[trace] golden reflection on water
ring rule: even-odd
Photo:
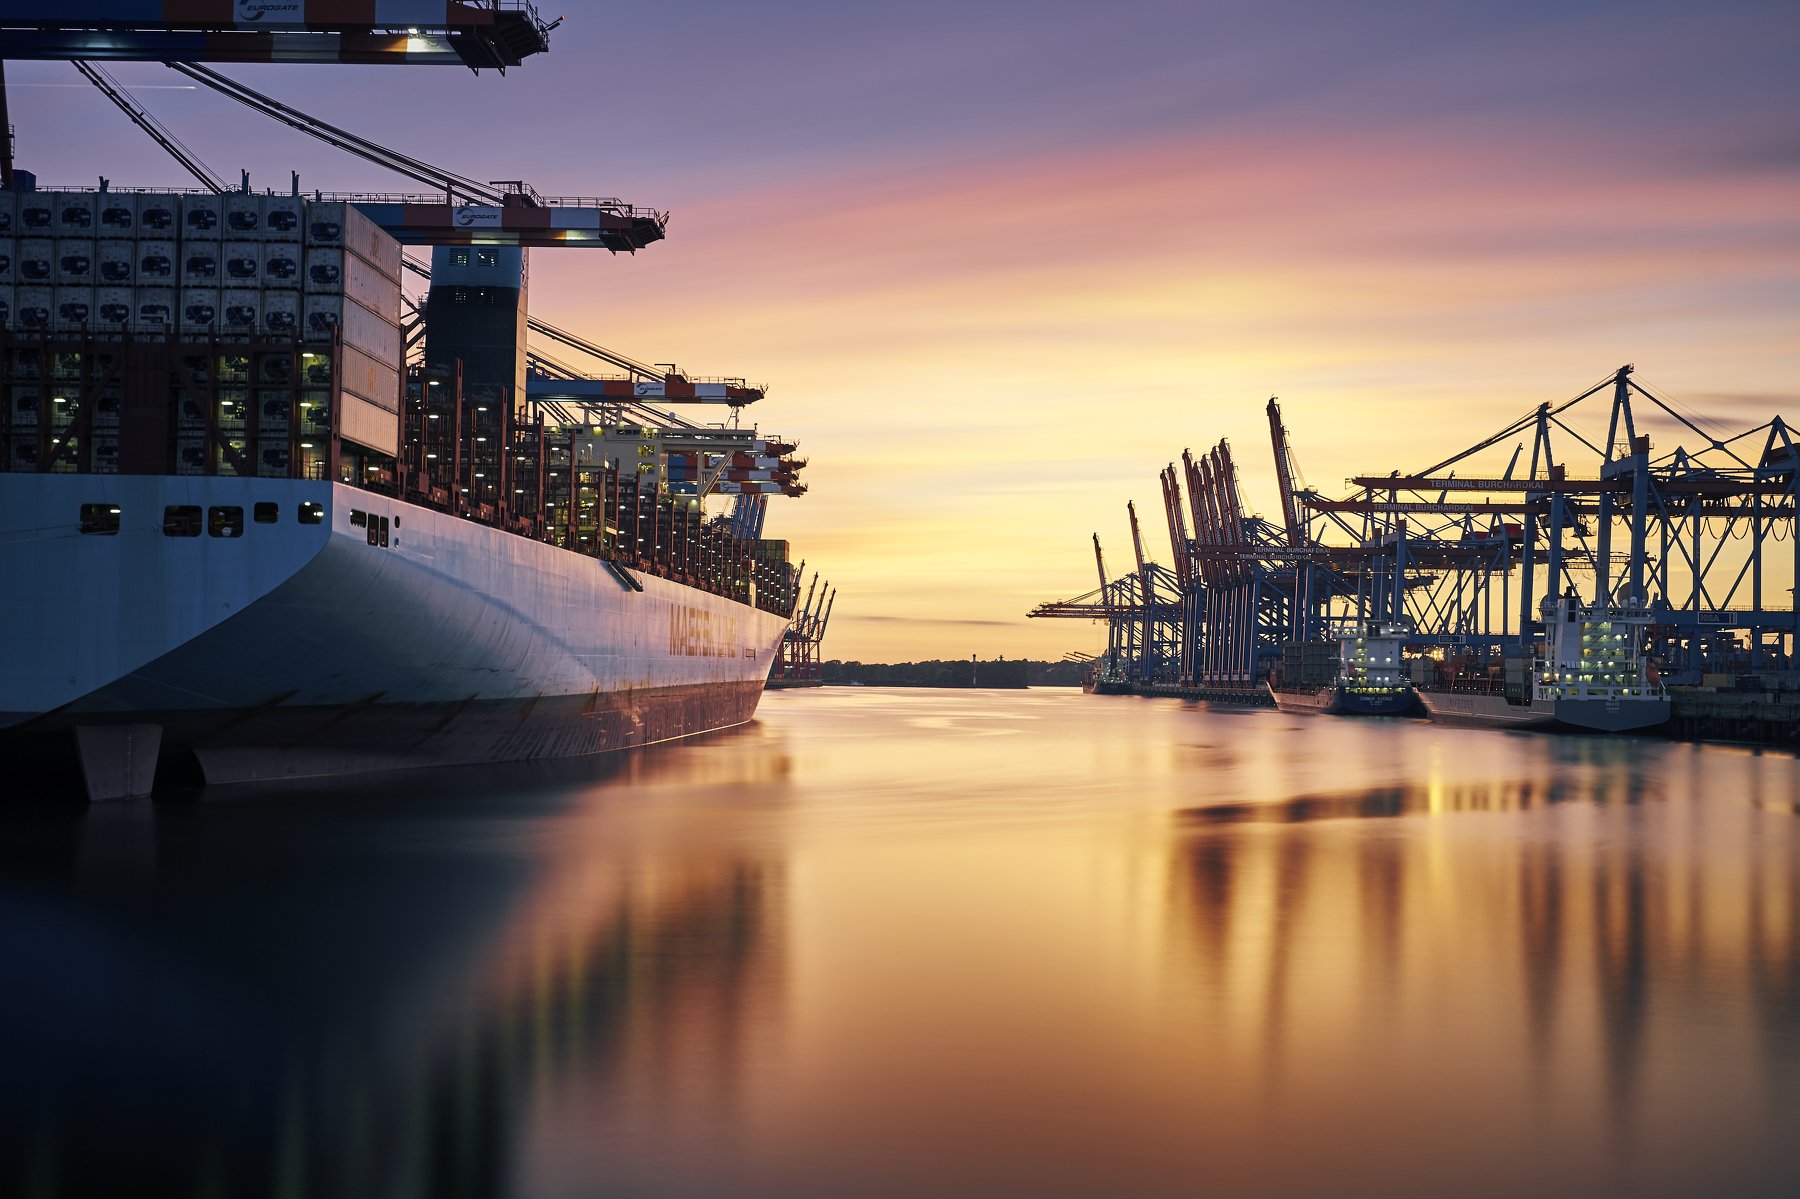
[[[465,1195],[1564,1195],[1793,1194],[1800,1179],[1800,768],[1789,758],[1644,740],[1501,735],[1400,721],[1330,720],[1054,693],[912,693],[872,689],[773,694],[750,729],[571,771],[438,777],[397,799],[329,792],[87,816],[0,858],[0,959],[39,990],[13,988],[5,1049],[47,1032],[0,1094],[1,1147],[17,1149],[37,1195],[90,1193],[98,1151],[131,1142],[151,1096],[166,1109],[152,1163],[186,1193]],[[142,1018],[146,995],[160,1012],[194,1009],[192,1026]],[[97,964],[114,983],[97,995],[69,962]]]

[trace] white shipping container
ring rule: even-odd
[[[266,289],[261,293],[263,331],[274,334],[298,335],[303,314],[302,295],[297,291],[281,291]]]
[[[261,284],[266,289],[298,289],[302,287],[301,271],[303,260],[303,249],[298,242],[272,241],[263,244],[263,252],[261,268]]]
[[[255,333],[262,327],[262,292],[257,288],[227,288],[222,291],[222,325],[225,330],[234,334]]]
[[[179,282],[181,286],[218,287],[222,281],[221,259],[222,251],[220,243],[201,241],[183,241],[180,248],[180,265]]]
[[[179,290],[179,306],[178,321],[180,330],[184,332],[204,332],[222,325],[220,309],[220,293],[216,288],[184,287]]]
[[[262,197],[263,228],[266,236],[275,239],[299,241],[303,237],[302,224],[307,201],[297,195],[269,195]]]
[[[0,237],[8,237],[17,235],[17,193],[12,191],[0,191]]]
[[[243,192],[232,192],[224,194],[224,236],[228,238],[260,239],[263,229],[262,223],[263,197]]]
[[[388,411],[398,412],[400,404],[400,387],[398,365],[381,362],[355,349],[347,347],[342,350],[340,391],[355,395]]]
[[[179,197],[167,194],[139,195],[137,203],[137,229],[139,238],[158,239],[176,237],[180,218]]]
[[[17,240],[9,237],[0,237],[0,286],[12,286],[16,282],[15,270],[17,251]]]
[[[172,287],[148,287],[140,286],[133,291],[136,308],[135,323],[139,328],[152,329],[160,327],[174,327],[177,319],[177,306],[178,292]]]
[[[103,286],[96,290],[95,300],[94,323],[98,326],[115,326],[133,323],[136,294],[135,289],[129,287]]]
[[[305,300],[303,337],[310,339],[328,339],[334,329],[340,329],[343,343],[358,349],[379,361],[398,364],[401,357],[401,338],[399,328],[341,295],[306,295]]]
[[[95,295],[92,287],[59,287],[55,289],[55,309],[52,324],[67,328],[79,328],[93,323]]]
[[[53,208],[54,232],[57,237],[94,237],[96,230],[96,213],[98,197],[97,193],[81,192],[59,192],[50,194]]]
[[[307,202],[303,220],[304,231],[303,242],[308,247],[342,247],[344,243],[344,223],[348,206],[341,202]]]
[[[399,244],[352,205],[340,202],[320,202],[308,204],[306,221],[307,231],[305,240],[307,247],[347,248],[367,261],[381,273],[397,280],[401,269]]]
[[[189,194],[181,197],[181,236],[183,240],[218,240],[224,236],[224,205],[222,196],[211,194]]]
[[[352,251],[327,249],[308,249],[306,263],[306,290],[318,294],[339,292],[396,325],[400,322],[402,293],[399,281],[388,277]]]
[[[137,279],[140,286],[171,287],[177,283],[177,243],[172,240],[140,240],[137,244]]]
[[[58,238],[55,243],[54,282],[59,286],[93,286],[97,274],[95,266],[96,244],[93,239]]]
[[[55,242],[44,238],[22,238],[17,240],[17,255],[14,267],[14,278],[18,285],[47,285],[53,280],[55,272]]]
[[[14,305],[16,301],[15,290],[11,283],[0,284],[0,329],[12,327]]]
[[[401,273],[401,248],[396,241],[353,205],[348,207],[345,224],[345,246],[390,279],[398,281]]]
[[[44,286],[21,286],[16,289],[16,301],[14,327],[21,329],[37,329],[46,328],[51,324],[55,305],[54,292],[52,288]]]
[[[138,197],[131,193],[109,193],[102,193],[98,198],[95,234],[100,237],[118,237],[131,238],[136,237]]]
[[[242,287],[258,287],[260,282],[264,242],[239,239],[228,239],[221,244],[221,286]]]
[[[96,242],[96,280],[100,286],[132,286],[137,280],[138,243],[133,240],[109,238]]]
[[[342,397],[339,415],[339,436],[391,457],[397,453],[399,442],[399,417],[394,413],[347,394]]]
[[[21,192],[17,194],[17,232],[20,236],[53,237],[55,229],[55,216],[52,194],[40,192]]]

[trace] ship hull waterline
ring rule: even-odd
[[[86,730],[157,729],[162,758],[191,761],[210,784],[607,753],[741,725],[752,719],[787,620],[734,600],[366,491],[323,482],[187,477],[0,475],[0,603],[13,617],[0,639],[0,762],[56,762]],[[243,524],[232,536],[167,537],[163,514],[180,507],[242,509]],[[120,508],[117,534],[79,534],[80,507],[96,503]],[[253,519],[256,504],[274,505],[272,522]],[[301,506],[310,504],[317,523],[300,523]]]
[[[1671,710],[1668,698],[1637,700],[1556,700],[1548,704],[1511,704],[1502,694],[1420,691],[1418,696],[1432,719],[1440,723],[1482,727],[1624,733],[1649,730],[1667,722]]]
[[[1306,688],[1280,688],[1270,684],[1267,689],[1278,710],[1288,713],[1359,716],[1408,716],[1417,714],[1417,702],[1412,691],[1381,697],[1359,696],[1336,687]]]

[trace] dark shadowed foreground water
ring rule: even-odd
[[[1800,766],[1790,758],[1648,740],[1533,736],[1203,708],[1060,692],[904,692],[870,688],[768,695],[757,725],[731,734],[554,771],[464,771],[340,787],[0,818],[0,1194],[474,1196],[1794,1195],[1800,1188]]]

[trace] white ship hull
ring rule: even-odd
[[[376,494],[325,482],[197,477],[0,474],[0,761],[69,741],[74,730],[126,726],[159,728],[162,756],[185,755],[213,782],[598,753],[728,727],[750,720],[787,623],[784,618],[671,580],[632,573],[640,592],[602,561]],[[162,523],[168,505],[242,508],[242,536],[167,536]],[[79,533],[80,506],[92,502],[120,508],[117,534]],[[385,547],[351,522],[353,511],[389,520]],[[277,505],[274,523],[256,523],[251,515],[257,502]],[[321,506],[321,523],[299,523],[303,502]]]

